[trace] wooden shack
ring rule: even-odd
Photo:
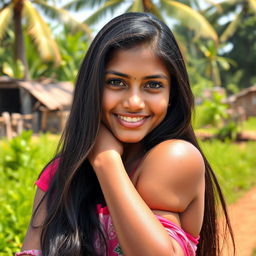
[[[256,116],[256,85],[254,85],[243,90],[236,94],[229,97],[225,100],[225,104],[226,102],[234,112],[243,112],[245,119],[246,119],[251,116]]]
[[[73,91],[73,84],[69,82],[57,82],[49,80],[31,81],[18,80],[6,77],[0,77],[0,136],[12,136],[18,133],[23,129],[33,129],[35,133],[41,131],[45,132],[46,131],[57,133],[62,131],[71,106]],[[12,134],[10,135],[10,130]]]

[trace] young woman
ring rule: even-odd
[[[38,187],[34,204],[33,216],[20,255],[66,256],[83,255],[169,256],[194,255],[214,256],[220,254],[216,201],[215,196],[219,199],[226,220],[227,226],[233,238],[226,210],[225,203],[215,176],[209,164],[198,146],[191,124],[191,113],[193,105],[193,98],[185,65],[176,41],[168,27],[152,15],[143,13],[128,13],[113,19],[100,31],[92,43],[84,59],[78,75],[70,117],[60,143],[59,152],[43,171],[36,183]]]

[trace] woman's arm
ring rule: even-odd
[[[121,157],[121,148],[116,141],[113,140],[116,138],[109,138],[112,134],[104,128],[99,137],[90,159],[101,186],[106,202],[108,206],[119,241],[125,256],[131,256],[141,255],[154,256],[177,256],[184,255],[183,252],[179,246],[177,246],[177,242],[169,236],[164,228],[154,215],[149,207],[142,198],[132,183],[124,167]],[[166,199],[167,195],[161,195]]]
[[[32,218],[26,234],[23,245],[21,250],[23,251],[35,249],[37,250],[41,250],[40,240],[41,236],[41,232],[42,230],[40,227],[36,228],[32,228]],[[41,204],[34,219],[33,224],[37,226],[42,224],[44,221],[46,214],[46,207],[45,203],[45,199]],[[45,192],[38,188],[37,189],[36,194],[34,199],[33,212],[33,214],[35,210],[42,199],[45,193]]]
[[[175,255],[172,241],[166,231],[140,196],[136,190],[125,170],[123,164],[121,157],[115,152],[106,152],[97,163],[94,167],[104,195],[121,247],[125,256],[132,256],[141,255],[154,256]]]

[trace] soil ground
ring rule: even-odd
[[[256,256],[256,186],[242,197],[235,203],[229,206],[229,211],[231,222],[234,232],[236,244],[237,256]],[[230,255],[229,250],[225,249],[223,255],[226,256]]]

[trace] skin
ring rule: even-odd
[[[182,250],[176,241],[169,236],[154,214],[162,216],[182,227],[186,231],[197,238],[202,225],[204,205],[204,162],[200,153],[192,144],[181,140],[168,140],[159,144],[152,149],[141,159],[142,146],[141,141],[146,135],[161,123],[167,112],[171,90],[170,77],[167,68],[154,54],[149,45],[140,45],[128,50],[118,50],[114,52],[110,62],[106,66],[105,82],[103,95],[102,124],[94,147],[89,156],[90,162],[94,169],[105,197],[122,250],[126,256],[148,255],[146,256],[184,255]],[[39,241],[40,231],[29,228],[22,250],[34,248],[40,249]],[[120,121],[117,115],[125,117],[145,117],[144,121],[138,125]],[[130,180],[128,174],[140,158],[140,165]],[[36,206],[43,193],[39,188],[34,202]],[[44,210],[37,220],[44,220]]]

